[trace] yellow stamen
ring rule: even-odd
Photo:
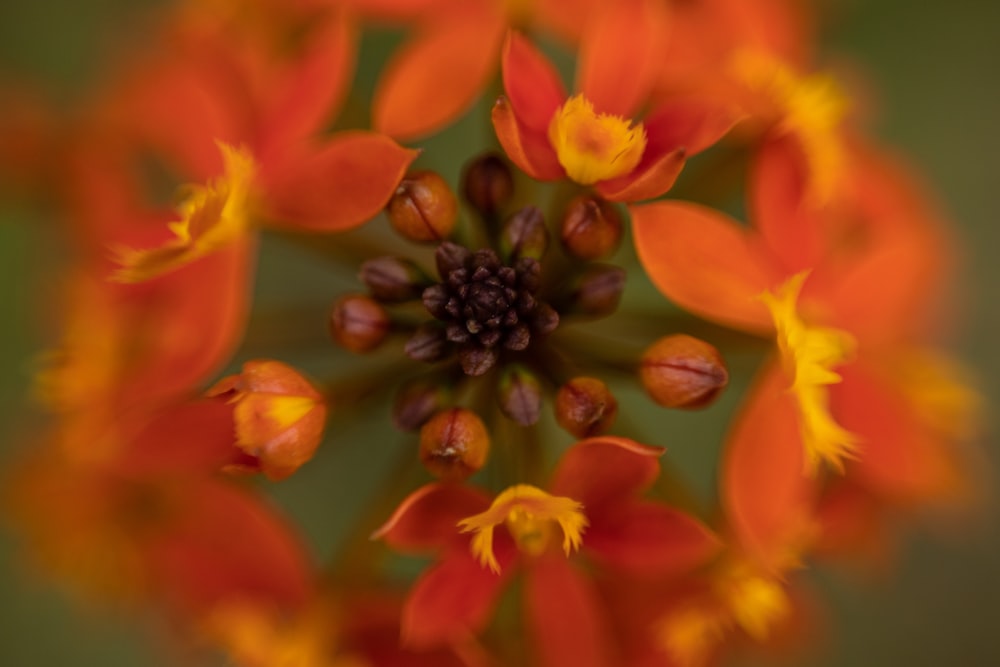
[[[790,610],[790,602],[782,584],[777,580],[760,576],[750,575],[732,579],[729,583],[727,598],[733,616],[737,623],[741,627],[756,641],[763,642],[768,638],[776,624],[786,617]]]
[[[848,97],[833,77],[822,73],[801,76],[780,60],[764,53],[743,51],[735,57],[733,67],[737,75],[752,91],[765,97],[778,115],[777,131],[794,135],[801,145],[807,161],[810,174],[808,193],[816,204],[825,204],[834,196],[845,169],[845,148],[839,133],[840,126],[849,109]]]
[[[625,175],[633,171],[640,161],[647,143],[645,131],[641,123],[632,125],[631,121],[618,116],[595,113],[591,103],[580,94],[567,100],[565,104],[557,110],[550,123],[548,133],[550,142],[569,178],[581,184],[588,185]]]
[[[726,625],[718,613],[713,613],[712,609],[695,605],[691,605],[667,615],[658,625],[657,637],[659,646],[681,667],[700,667],[706,663],[714,648],[722,641]]]
[[[841,377],[832,369],[852,359],[856,344],[855,339],[846,332],[831,328],[809,326],[801,319],[797,310],[798,296],[807,273],[799,273],[781,285],[774,293],[765,292],[760,297],[770,310],[777,330],[777,339],[785,370],[794,378],[791,389],[799,408],[801,433],[806,455],[807,472],[811,475],[815,473],[819,463],[825,461],[838,471],[843,469],[843,458],[853,456],[857,438],[838,424],[829,412],[828,385],[841,382]]]
[[[167,225],[175,237],[159,247],[139,250],[123,248],[117,250],[117,259],[121,267],[114,277],[121,282],[141,282],[169,272],[218,250],[248,231],[251,189],[255,171],[254,161],[247,150],[235,148],[220,142],[219,147],[223,155],[225,170],[224,175],[208,186],[188,185],[186,197],[179,207],[180,220]]]
[[[470,548],[481,564],[496,573],[501,571],[493,549],[493,530],[498,524],[505,523],[519,550],[530,556],[540,555],[547,549],[557,524],[563,533],[562,547],[567,557],[582,545],[582,534],[588,523],[581,504],[571,498],[552,496],[537,488],[529,485],[516,485],[507,489],[497,496],[489,509],[484,512],[464,519],[457,524],[462,532],[475,532]]]

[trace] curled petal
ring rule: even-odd
[[[499,141],[507,155],[521,170],[536,180],[549,181],[563,179],[566,174],[550,144],[546,133],[536,133],[521,124],[507,99],[502,97],[497,100],[492,110],[492,121]]]
[[[412,139],[435,131],[454,120],[470,106],[484,89],[495,69],[497,54],[501,41],[503,24],[489,11],[463,4],[456,10],[459,14],[434,26],[429,32],[416,39],[394,56],[377,88],[373,104],[373,125],[376,130],[403,140]]]
[[[550,487],[554,493],[578,499],[587,511],[596,510],[610,503],[639,493],[648,488],[659,474],[659,457],[665,452],[663,448],[647,446],[625,438],[611,437],[599,437],[581,441],[572,447],[564,454],[555,471]]]
[[[290,228],[315,231],[342,231],[356,227],[378,214],[389,200],[410,163],[416,158],[417,152],[402,147],[383,135],[367,132],[351,131],[338,134],[319,148],[306,150],[295,159],[289,159],[283,167],[268,174],[267,185],[271,213],[277,225]]]
[[[518,33],[511,31],[508,35],[503,47],[502,68],[505,90],[517,119],[526,127],[537,132],[547,133],[551,119],[557,108],[565,102],[567,95],[554,66],[524,37]]]
[[[772,329],[771,318],[757,295],[780,281],[781,277],[772,259],[765,251],[757,237],[723,214],[703,206],[681,202],[660,202],[630,208],[636,247],[640,261],[653,282],[663,294],[683,308],[717,322],[752,332],[766,332]]]
[[[611,201],[630,202],[646,200],[660,196],[671,188],[679,175],[685,163],[685,151],[680,149],[661,155],[654,155],[648,148],[642,160],[632,172],[624,176],[598,183],[596,187],[603,197]]]
[[[643,122],[647,132],[649,144],[648,150],[655,154],[668,153],[682,148],[689,157],[697,154],[718,142],[741,119],[741,114],[733,107],[707,97],[683,96],[673,97],[657,106],[645,117]]]
[[[490,505],[490,500],[483,493],[466,486],[440,483],[423,486],[404,500],[385,524],[372,534],[372,539],[384,539],[391,547],[404,551],[426,552],[437,550],[456,541],[464,544],[469,540],[460,533],[457,527],[460,520],[483,511]]]
[[[602,5],[600,10],[593,12],[581,40],[576,89],[592,102],[598,112],[631,118],[646,98],[663,59],[664,44],[667,34],[667,15],[663,4],[652,0],[622,0]]]

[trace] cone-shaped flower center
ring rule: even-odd
[[[256,166],[248,151],[219,142],[225,169],[223,176],[207,186],[193,185],[187,188],[187,196],[178,208],[181,219],[168,225],[175,237],[158,248],[140,250],[120,249],[117,257],[121,267],[115,278],[123,282],[140,282],[171,271],[219,249],[245,233],[249,225],[249,203]]]
[[[801,433],[806,454],[807,473],[815,474],[818,463],[824,460],[839,471],[843,466],[842,458],[852,456],[857,438],[838,424],[829,412],[827,386],[842,381],[833,368],[851,360],[856,344],[854,338],[846,332],[837,329],[809,326],[800,317],[797,311],[797,299],[807,273],[799,273],[781,285],[774,293],[766,292],[760,296],[770,310],[777,330],[777,340],[786,372],[793,378],[792,391],[799,407]]]
[[[631,121],[618,116],[596,113],[591,103],[581,94],[569,99],[557,110],[550,123],[548,133],[550,142],[556,153],[559,162],[571,179],[581,184],[588,185],[625,175],[633,171],[640,161],[647,143],[645,131],[641,123],[632,125]]]
[[[516,485],[507,489],[498,495],[488,510],[460,521],[458,526],[462,532],[475,532],[470,548],[482,565],[499,574],[500,568],[493,549],[493,529],[501,523],[505,524],[520,552],[529,556],[538,556],[546,551],[556,533],[556,526],[563,532],[562,547],[567,556],[579,548],[582,542],[582,534],[588,523],[581,504],[571,498],[552,496],[533,486],[527,485]]]

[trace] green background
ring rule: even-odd
[[[954,0],[948,3],[913,3],[900,0],[827,3],[833,20],[826,37],[830,52],[863,66],[879,95],[881,112],[873,130],[890,144],[905,151],[936,187],[957,225],[965,247],[957,310],[962,318],[957,348],[978,375],[990,409],[1000,392],[1000,313],[994,306],[1000,290],[1000,231],[1000,131],[1000,5],[982,0]],[[1000,532],[993,502],[970,530],[917,532],[904,548],[893,570],[874,580],[825,569],[817,579],[832,621],[825,648],[807,663],[822,666],[989,667],[1000,664]],[[152,664],[169,661],[145,619],[98,613],[68,598],[63,591],[36,577],[17,560],[16,544],[0,531],[0,666],[100,665],[110,667]],[[121,0],[37,0],[33,3],[4,1],[0,6],[0,72],[43,77],[68,90],[85,86],[97,63],[109,54],[115,30],[127,25],[138,4]],[[44,221],[9,202],[0,202],[0,369],[0,412],[4,425],[0,453],[5,459],[22,444],[26,425],[21,415],[33,357],[51,337],[37,325],[38,295],[51,288],[56,275],[45,269],[53,241]],[[317,541],[329,543],[346,527],[319,513],[303,517],[305,531]],[[331,492],[321,497],[291,490],[278,493],[278,499],[292,508],[310,505],[328,507],[344,499]],[[327,458],[308,475],[345,474],[351,454]],[[999,471],[991,433],[986,442],[992,477]]]

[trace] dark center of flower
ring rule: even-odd
[[[559,316],[551,307],[536,298],[540,283],[540,265],[536,259],[524,257],[518,258],[512,266],[504,265],[492,249],[483,249],[473,252],[457,244],[446,242],[439,247],[435,257],[441,282],[425,289],[422,298],[424,305],[430,314],[445,323],[445,335],[448,340],[459,345],[459,358],[466,374],[481,375],[495,365],[500,349],[519,351],[527,348],[533,335],[548,334],[558,325]]]

